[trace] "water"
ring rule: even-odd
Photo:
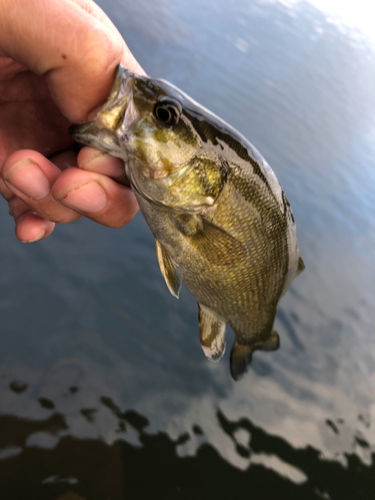
[[[241,131],[257,147],[273,167],[291,203],[294,213],[306,271],[295,280],[281,303],[275,326],[281,336],[281,349],[272,353],[257,352],[248,375],[236,384],[230,378],[228,352],[218,365],[206,361],[199,345],[196,302],[184,289],[178,302],[170,295],[157,267],[153,238],[140,214],[125,229],[113,230],[85,221],[58,228],[47,241],[25,246],[16,240],[5,202],[0,201],[0,310],[0,497],[5,500],[21,498],[79,500],[148,498],[199,499],[372,499],[375,486],[375,337],[375,44],[370,27],[374,16],[370,5],[365,13],[354,3],[331,2],[216,0],[114,2],[99,2],[116,24],[147,73],[168,79]]]

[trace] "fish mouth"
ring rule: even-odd
[[[77,125],[72,125],[69,129],[70,134],[76,142],[102,150],[127,161],[128,156],[126,150],[127,130],[138,117],[138,113],[134,105],[132,92],[134,84],[134,74],[119,64],[116,71],[115,81],[110,95],[107,102],[99,112],[93,121]]]
[[[110,129],[101,126],[101,124],[96,120],[80,125],[74,125],[69,128],[69,132],[75,141],[86,146],[90,146],[109,153],[122,159],[127,160],[128,156],[124,146],[119,143],[117,135]]]
[[[96,121],[91,121],[93,122],[89,122],[82,124],[69,126],[69,133],[75,141],[80,143],[84,143],[89,140],[92,134],[92,128],[95,122]],[[87,144],[85,145],[89,145],[91,144]]]

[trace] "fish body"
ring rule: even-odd
[[[141,210],[156,240],[157,255],[161,271],[172,294],[178,297],[182,281],[198,301],[201,344],[206,356],[214,360],[220,359],[225,349],[225,328],[228,323],[234,330],[236,337],[231,353],[231,374],[236,381],[246,372],[254,350],[273,350],[279,347],[279,336],[273,329],[278,303],[292,281],[304,268],[298,247],[295,224],[289,203],[273,171],[255,148],[237,131],[167,81],[135,75],[119,65],[113,90],[108,101],[93,122],[71,127],[72,136],[79,142],[99,148],[123,159],[127,175],[136,195]]]

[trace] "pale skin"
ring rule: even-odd
[[[122,161],[92,148],[84,147],[79,152],[68,132],[68,126],[73,123],[82,123],[93,118],[108,97],[114,80],[115,68],[120,62],[133,72],[145,74],[130,52],[118,31],[97,5],[90,0],[0,0],[0,193],[8,201],[10,213],[16,222],[16,237],[23,242],[39,241],[49,236],[57,223],[69,223],[83,216],[110,227],[120,227],[128,223],[138,210],[136,199],[127,182]]]

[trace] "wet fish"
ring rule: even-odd
[[[171,84],[163,80],[139,76],[119,65],[114,86],[108,101],[93,122],[71,127],[71,134],[76,141],[108,152],[124,160],[127,175],[138,200],[140,208],[156,240],[156,250],[161,272],[171,293],[178,298],[182,280],[198,302],[201,345],[206,356],[216,361],[224,354],[226,323],[235,331],[235,341],[231,350],[230,363],[232,377],[237,380],[245,373],[255,350],[276,350],[279,346],[279,337],[273,327],[279,301],[292,281],[304,268],[297,241],[295,223],[289,203],[273,171],[259,153],[240,133]]]

